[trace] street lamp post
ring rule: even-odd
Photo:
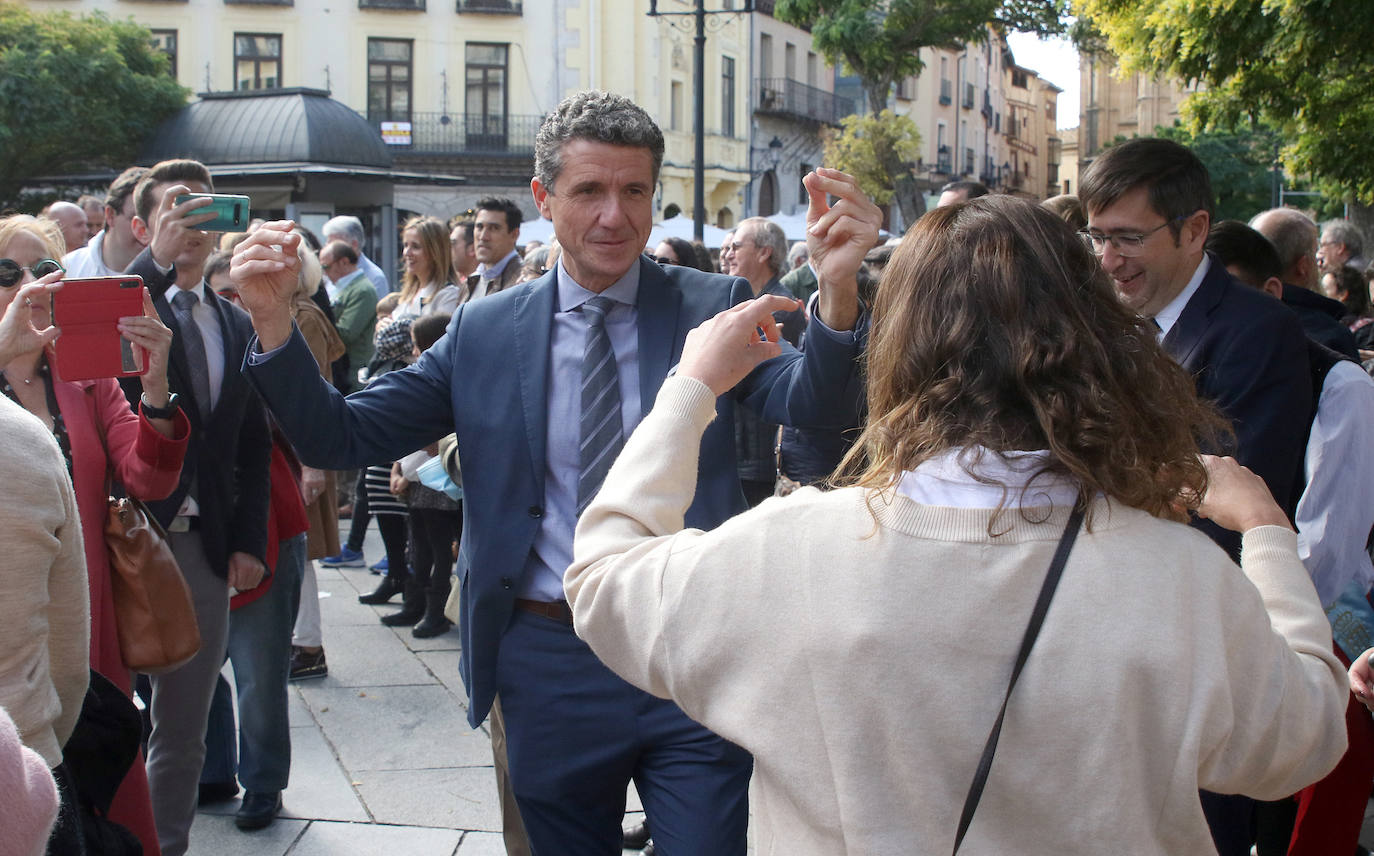
[[[742,9],[705,10],[704,0],[695,0],[695,7],[692,11],[676,12],[658,12],[656,0],[650,0],[649,16],[691,16],[695,21],[694,54],[694,121],[695,125],[693,174],[694,178],[693,215],[694,240],[703,241],[705,220],[704,175],[704,55],[707,16],[721,14],[747,14],[753,12],[753,0],[745,0]]]

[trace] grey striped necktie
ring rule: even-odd
[[[186,354],[193,394],[202,417],[208,417],[212,407],[208,368],[208,358],[200,330],[192,314],[192,309],[200,301],[194,291],[176,288],[177,293],[172,297],[173,312],[177,318],[183,349]]]
[[[605,327],[606,315],[615,301],[599,295],[586,301],[581,308],[588,325],[582,364],[580,438],[580,468],[577,511],[579,516],[597,492],[624,443],[621,414],[621,401],[614,350]]]

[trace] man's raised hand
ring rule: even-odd
[[[292,326],[291,306],[297,289],[300,266],[298,252],[301,236],[291,230],[295,224],[291,221],[273,221],[264,224],[237,246],[232,258],[230,275],[238,290],[240,303],[250,315],[263,352],[273,350],[286,342],[290,335]]]
[[[835,330],[851,330],[858,319],[857,274],[865,256],[877,243],[883,212],[861,191],[854,177],[834,169],[820,168],[804,177],[804,182],[809,198],[807,240],[811,265],[816,271],[819,283],[819,314],[825,324]],[[827,201],[828,195],[838,197],[832,206]]]

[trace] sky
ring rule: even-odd
[[[1078,54],[1072,44],[1066,38],[1043,39],[1027,34],[1013,33],[1007,38],[1018,65],[1035,71],[1042,77],[1064,90],[1057,98],[1057,128],[1076,127],[1079,123],[1079,102],[1080,92]]]

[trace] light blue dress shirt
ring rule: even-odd
[[[518,597],[541,601],[564,600],[563,576],[573,557],[573,537],[577,519],[577,492],[580,470],[581,368],[588,324],[579,307],[596,294],[575,283],[560,261],[557,270],[557,306],[552,322],[547,389],[546,457],[543,516],[520,581]],[[622,427],[626,440],[642,418],[640,390],[637,309],[640,265],[636,263],[615,283],[600,294],[615,301],[606,318],[606,328],[614,350],[621,397]]]

